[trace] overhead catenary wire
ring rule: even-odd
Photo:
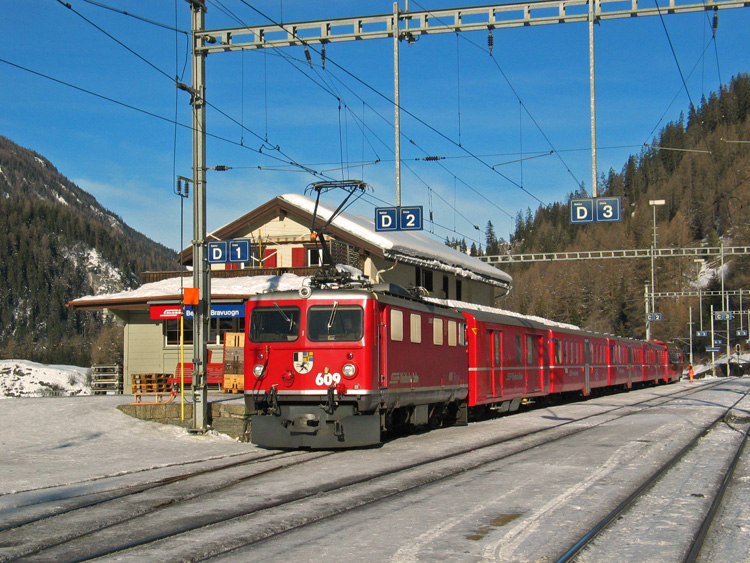
[[[474,153],[463,146],[459,145],[456,141],[412,112],[407,108],[399,106],[400,110],[431,131],[440,137],[464,151],[478,162],[492,171],[546,207],[548,204],[543,201],[534,194],[504,174],[492,168],[489,164],[485,162]],[[327,60],[337,68],[390,104],[395,105],[394,100],[357,76],[344,67],[339,64],[328,56]],[[245,5],[269,21],[290,33],[294,34],[293,30],[288,29],[283,24],[276,22],[271,18],[250,4],[245,0],[239,0]],[[303,39],[295,36],[298,40],[303,41]]]

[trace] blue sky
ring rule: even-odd
[[[191,14],[185,0],[138,1],[128,0],[67,0],[73,10],[54,0],[28,0],[3,4],[0,74],[0,134],[47,157],[65,175],[136,229],[173,249],[191,239],[191,205],[185,204],[185,233],[180,236],[180,199],[173,192],[176,175],[191,176],[190,108],[187,93],[175,90],[173,77],[191,83],[187,36]],[[413,116],[402,114],[402,205],[422,205],[435,219],[425,227],[441,240],[451,236],[484,243],[486,223],[491,220],[498,236],[509,238],[517,212],[564,199],[582,182],[591,189],[588,24],[563,24],[494,31],[493,57],[487,53],[487,32],[424,36],[413,45],[401,44],[401,105]],[[317,53],[312,53],[314,71],[307,66],[302,48],[209,55],[207,59],[207,97],[214,109],[208,109],[208,166],[228,165],[230,172],[208,171],[208,230],[214,230],[281,193],[300,193],[320,177],[364,179],[374,190],[351,211],[373,217],[375,206],[395,205],[394,159],[392,39],[328,44],[324,69]],[[711,41],[711,16],[702,13],[603,21],[596,28],[598,174],[621,170],[629,155],[638,153],[660,128],[738,73],[750,71],[746,45],[750,9],[720,10],[716,43]],[[392,1],[207,1],[206,29],[237,26],[224,8],[250,26],[269,23],[261,14],[284,23],[392,12]],[[410,0],[412,11],[483,4],[463,1]],[[100,3],[151,20],[147,22],[104,8]],[[318,177],[287,164],[292,160],[320,173]],[[418,160],[427,155],[446,158],[430,162]],[[338,194],[330,194],[327,202],[338,203]],[[684,91],[680,68],[690,93]]]

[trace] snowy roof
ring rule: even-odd
[[[117,293],[85,296],[70,302],[71,306],[80,308],[92,306],[115,306],[119,303],[143,303],[160,299],[179,298],[181,291],[181,287],[193,287],[192,277],[181,278],[177,277],[146,284],[136,289]],[[279,276],[266,275],[225,278],[216,278],[211,280],[211,293],[214,298],[241,298],[271,290],[296,290],[301,287],[304,278],[293,274],[283,274]]]
[[[447,272],[474,280],[502,287],[508,288],[512,280],[510,275],[476,258],[448,246],[427,236],[419,231],[391,231],[383,232],[375,231],[375,223],[373,218],[343,212],[333,220],[332,225],[341,230],[370,243],[381,249],[386,258],[421,267]],[[286,194],[279,197],[285,202],[311,215],[315,207],[315,201],[308,197],[296,194]],[[317,211],[319,217],[324,220],[328,220],[335,209],[321,202]]]
[[[571,324],[558,322],[532,315],[527,315],[503,309],[461,301],[441,299],[439,298],[425,297],[425,301],[441,304],[452,308],[467,309],[502,315],[528,321],[555,328],[580,331],[580,327]]]

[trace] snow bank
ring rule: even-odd
[[[24,397],[63,396],[91,395],[90,376],[90,368],[58,365],[46,365],[24,360],[10,359],[12,360],[0,360],[0,399]]]

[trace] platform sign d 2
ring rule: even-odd
[[[408,207],[398,207],[376,208],[375,213],[375,231],[382,231],[423,230],[423,206],[410,206]]]
[[[573,224],[607,222],[620,222],[622,218],[620,197],[608,197],[604,198],[594,198],[576,199],[570,200],[569,211],[570,209],[570,222]]]

